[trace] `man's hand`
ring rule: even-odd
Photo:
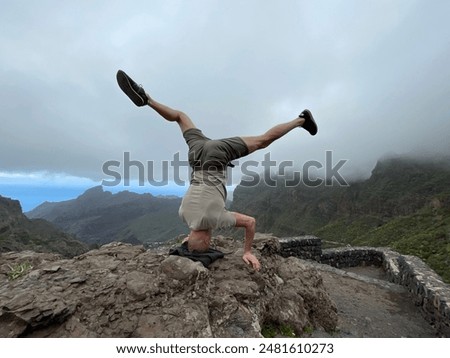
[[[256,271],[259,271],[261,267],[261,266],[257,258],[250,252],[246,252],[243,256],[243,260],[246,264],[250,264]]]

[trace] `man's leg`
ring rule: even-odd
[[[305,123],[305,119],[298,117],[291,121],[280,124],[270,129],[265,133],[259,136],[255,136],[241,137],[247,146],[249,150],[249,154],[259,149],[265,148],[271,144],[274,141],[280,138],[295,128],[300,127]]]
[[[173,109],[165,105],[158,102],[153,99],[147,94],[148,100],[148,105],[164,118],[171,122],[177,122],[183,134],[187,129],[195,128],[195,126],[191,119],[183,112]]]
[[[119,86],[126,95],[132,100],[134,104],[140,107],[148,104],[152,108],[167,120],[172,122],[174,121],[178,123],[183,133],[188,129],[195,128],[195,126],[190,118],[183,112],[175,110],[152,99],[145,91],[143,87],[137,83],[122,70],[118,70],[116,77]]]

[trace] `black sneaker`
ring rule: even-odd
[[[148,98],[143,87],[139,85],[135,82],[123,71],[119,70],[116,75],[117,81],[120,87],[125,94],[132,100],[135,105],[140,106],[144,106],[148,104]]]
[[[302,127],[306,130],[313,136],[318,132],[318,128],[316,123],[313,117],[311,112],[307,109],[306,109],[298,116],[303,119],[304,117],[305,121]]]

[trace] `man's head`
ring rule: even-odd
[[[188,241],[188,247],[189,251],[205,252],[209,249],[211,240],[211,231],[209,230],[191,230]]]

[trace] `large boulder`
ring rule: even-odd
[[[288,327],[297,335],[301,335],[305,329],[319,328],[331,331],[336,328],[337,318],[336,309],[324,288],[321,275],[315,269],[296,258],[284,258],[272,252],[260,241],[255,253],[260,259],[263,268],[257,273],[242,261],[242,243],[221,239],[216,241],[221,249],[230,253],[207,268],[186,258],[167,255],[167,251],[147,250],[140,246],[118,243],[112,243],[72,259],[63,259],[58,255],[23,252],[0,254],[0,337],[260,337],[264,326]],[[226,241],[225,247],[219,245]]]

